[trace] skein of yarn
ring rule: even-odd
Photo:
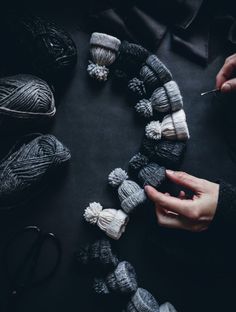
[[[161,123],[158,121],[153,121],[148,124],[145,129],[146,137],[152,139],[156,140],[160,140],[162,137],[166,139],[173,140],[180,140],[180,141],[189,139],[190,136],[186,120],[186,116],[184,110],[179,110],[179,111],[172,113],[174,114],[167,115],[164,117]]]
[[[145,137],[142,142],[141,149],[140,148],[141,153],[147,156],[150,160],[162,165],[166,167],[166,168],[177,169],[181,163],[182,160],[186,149],[186,142],[176,141],[161,140],[157,141],[152,139],[149,139]]]
[[[106,34],[94,32],[91,36],[90,43],[91,46],[90,51],[92,61],[90,61],[87,70],[89,75],[93,78],[99,81],[106,81],[108,77],[109,70],[108,68],[115,60],[121,43],[120,40],[115,37]]]
[[[151,293],[149,293],[146,289],[140,288],[138,288],[134,295],[133,295],[128,303],[126,308],[125,308],[124,312],[159,312],[159,305],[156,300]]]
[[[117,266],[114,270],[114,271],[109,273],[105,278],[95,278],[93,287],[95,292],[95,293],[100,294],[106,295],[114,292],[114,293],[123,294],[130,294],[134,293],[137,289],[138,287],[136,273],[133,267],[130,263],[126,261],[121,261]]]
[[[183,105],[182,96],[181,96],[179,88],[175,81],[171,80],[163,85],[163,87],[158,87],[160,88],[155,89],[150,99],[149,100],[145,99],[140,100],[135,107],[136,111],[146,118],[149,118],[153,116],[155,110],[156,111],[162,113],[174,112],[179,110],[182,109]]]
[[[139,45],[125,41],[123,41],[120,46],[119,53],[119,54],[115,63],[116,70],[115,71],[116,76],[123,79],[130,79],[138,75],[139,72],[142,65],[145,61],[150,53],[143,47]]]
[[[11,43],[14,43],[18,57],[20,54],[22,58],[20,61],[27,67],[30,63],[33,71],[41,76],[45,79],[54,82],[60,80],[64,80],[73,69],[77,60],[77,50],[74,42],[68,33],[53,23],[36,16],[27,16],[21,17],[15,16],[11,16],[8,22],[8,29],[10,32]]]
[[[76,259],[78,263],[83,265],[84,266],[88,266],[89,270],[91,271],[91,270],[96,272],[101,271],[104,273],[108,273],[110,271],[115,269],[119,262],[118,258],[117,257],[113,252],[109,240],[105,239],[100,239],[91,244],[89,244],[84,247],[80,248],[78,252],[76,254]]]
[[[68,161],[71,157],[70,152],[65,146],[52,135],[30,135],[26,136],[14,146],[7,156],[1,161],[0,166],[0,208],[8,208],[19,205],[28,200],[33,194],[37,193],[39,187],[44,177],[57,167]]]
[[[129,166],[132,170],[137,171],[138,171],[138,178],[142,184],[143,186],[148,185],[150,185],[156,188],[160,186],[165,180],[165,168],[161,166],[160,166],[156,163],[148,161],[150,160],[146,156],[139,153],[135,155],[134,155],[129,162]]]
[[[85,210],[84,217],[86,221],[92,224],[97,224],[99,228],[107,234],[107,235],[113,239],[118,240],[121,236],[124,231],[129,219],[128,215],[124,212],[122,210],[110,209],[103,209],[103,208],[100,203],[99,203],[93,202],[95,203],[90,203],[88,207]]]
[[[147,91],[150,95],[157,88],[161,86],[171,80],[172,80],[172,75],[165,65],[162,63],[156,55],[152,54],[147,59],[145,63],[141,68],[140,73],[140,79],[143,81]]]
[[[19,74],[14,76],[6,77],[0,79],[0,115],[8,115],[9,117],[18,118],[30,119],[35,118],[39,119],[43,117],[51,117],[55,115],[56,110],[54,97],[52,92],[50,88],[46,82],[41,79],[34,76],[30,75]]]
[[[121,206],[124,211],[128,214],[132,212],[135,208],[145,202],[146,198],[146,196],[144,190],[137,183],[133,181],[127,179],[129,178],[127,174],[124,170],[120,168],[115,168],[109,175],[108,180],[109,184],[113,187],[118,188],[118,196],[121,203]]]

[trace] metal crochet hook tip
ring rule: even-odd
[[[201,96],[208,95],[206,94],[216,93],[220,92],[220,89],[217,88],[215,89],[201,93]]]

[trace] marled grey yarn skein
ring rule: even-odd
[[[0,79],[0,114],[7,115],[11,117],[18,118],[22,118],[26,119],[28,118],[51,117],[54,115],[56,111],[54,97],[52,92],[50,88],[46,82],[41,79],[31,75],[26,75],[22,74],[3,78]]]
[[[69,160],[71,156],[69,150],[59,141],[52,135],[32,135],[23,137],[24,141],[16,144],[5,158],[0,164],[0,208],[6,208],[20,204],[23,202],[28,200],[33,190],[37,192],[37,188],[44,177],[56,167]],[[33,137],[33,140],[29,139]]]

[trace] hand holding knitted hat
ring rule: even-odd
[[[154,111],[156,111],[162,113],[174,112],[179,110],[183,108],[183,103],[179,88],[175,81],[171,80],[163,85],[163,86],[156,89],[154,91],[150,99],[149,100],[145,99],[140,100],[135,107],[136,111],[146,118],[149,118],[153,116]]]
[[[179,110],[179,111],[172,113],[174,114],[167,115],[164,117],[162,122],[157,121],[153,121],[148,124],[145,129],[146,137],[152,139],[156,140],[160,140],[162,138],[163,138],[171,140],[178,140],[183,141],[189,139],[189,132],[186,120],[186,116],[184,111],[183,110]]]
[[[110,209],[103,209],[103,208],[99,203],[93,202],[95,203],[90,203],[88,207],[85,210],[84,216],[86,221],[92,224],[97,224],[99,228],[103,231],[110,237],[116,240],[118,240],[121,236],[124,231],[129,219],[128,215],[123,211],[122,210]]]
[[[159,140],[158,141],[151,139],[149,139],[145,137],[142,142],[142,145],[140,150],[142,154],[146,155],[149,159],[158,163],[166,167],[166,168],[177,169],[180,164],[183,158],[186,148],[186,142],[177,141]]]
[[[85,266],[88,266],[89,270],[92,270],[96,272],[100,271],[104,272],[108,272],[114,270],[117,266],[119,262],[118,258],[117,257],[113,252],[111,248],[111,245],[108,239],[100,239],[93,243],[94,244],[89,244],[84,247],[80,248],[80,249],[76,254],[76,260],[81,264]]]
[[[160,186],[165,180],[165,168],[160,166],[156,163],[152,162],[149,162],[149,160],[147,156],[140,154],[142,153],[137,153],[139,154],[134,155],[129,162],[129,167],[133,170],[138,171],[138,177],[143,186],[144,185],[150,185],[156,188]]]
[[[152,294],[147,291],[147,290],[142,288],[138,288],[134,295],[131,298],[127,305],[127,306],[123,312],[159,312],[159,305],[156,300],[152,295]]]
[[[137,279],[135,271],[133,267],[130,263],[126,261],[121,261],[117,266],[114,271],[110,273],[104,278],[95,278],[94,283],[94,291],[98,294],[105,294],[103,295],[109,294],[113,292],[120,294],[130,294],[134,293],[137,289],[138,288]]]
[[[145,202],[146,198],[146,196],[144,190],[135,182],[131,180],[128,180],[128,175],[123,169],[119,168],[114,169],[109,175],[108,180],[110,185],[118,188],[118,194],[121,204],[122,209],[128,214],[132,212],[137,206]]]
[[[172,80],[172,75],[165,65],[162,63],[156,55],[152,54],[147,59],[145,63],[141,68],[140,73],[140,79],[144,82],[146,89],[150,94],[157,88],[161,86],[171,80]]]
[[[90,42],[91,47],[90,52],[92,60],[88,66],[87,70],[89,75],[99,81],[107,81],[109,71],[108,67],[115,61],[120,44],[120,40],[115,37],[106,34],[94,32],[91,37]]]

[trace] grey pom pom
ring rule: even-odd
[[[136,292],[128,303],[126,308],[125,311],[126,312],[159,312],[159,305],[153,296],[146,290],[142,288],[138,288]]]
[[[143,81],[135,77],[136,78],[131,79],[128,83],[128,89],[134,98],[135,100],[139,100],[145,98],[146,98],[147,94],[146,93],[145,87]]]
[[[110,293],[110,291],[108,287],[105,279],[101,278],[95,278],[94,281],[93,286],[93,290],[94,288],[95,293],[100,294],[106,295]]]
[[[140,153],[139,153],[135,155],[134,155],[129,162],[129,167],[134,170],[138,170],[144,166],[148,164],[149,161],[147,156],[144,155]]]
[[[93,78],[99,81],[106,81],[108,77],[109,69],[104,66],[99,66],[101,65],[95,64],[90,62],[90,63],[87,68],[88,74]]]
[[[124,172],[124,170],[120,168],[117,168],[115,169],[109,174],[108,179],[109,184],[114,187],[118,187],[123,181],[128,179],[128,175],[127,174],[125,170]]]
[[[135,108],[137,112],[141,115],[146,118],[149,118],[153,116],[153,112],[152,103],[149,101],[151,100],[144,99],[140,100],[136,105]]]
[[[177,312],[173,305],[171,303],[167,302],[165,303],[160,306],[160,310],[158,311],[163,312]]]
[[[147,138],[158,140],[162,139],[161,138],[161,123],[158,121],[153,121],[151,122],[146,126],[145,131]]]

